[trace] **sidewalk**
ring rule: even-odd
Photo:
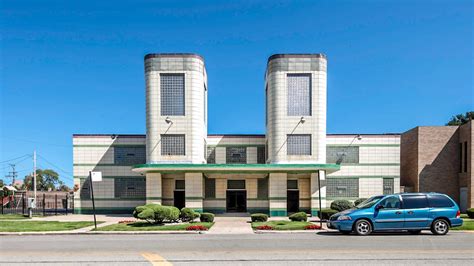
[[[214,221],[215,223],[208,232],[208,234],[253,234],[253,231],[249,222],[251,217],[221,217],[217,216]]]

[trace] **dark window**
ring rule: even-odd
[[[358,197],[359,195],[359,179],[357,178],[329,178],[326,180],[327,190],[327,197],[339,198],[352,197],[350,198]]]
[[[429,206],[432,207],[453,207],[454,205],[452,201],[447,197],[443,195],[428,195]]]
[[[129,165],[142,164],[146,163],[146,151],[145,147],[114,147],[114,164],[119,165]]]
[[[185,155],[185,136],[184,134],[180,135],[176,134],[168,134],[164,135],[161,135],[161,155],[167,156],[172,155]]]
[[[287,135],[287,155],[311,155],[311,135],[309,134],[290,134],[292,135]]]
[[[311,74],[287,74],[287,116],[311,116]]]
[[[400,200],[398,196],[393,196],[385,199],[380,202],[380,205],[384,207],[384,209],[399,209],[401,208],[401,204]]]
[[[392,178],[384,178],[383,181],[383,194],[385,195],[389,194],[393,194],[394,192],[394,179]]]
[[[227,183],[227,189],[245,189],[245,180],[228,180]]]
[[[81,179],[80,196],[81,199],[89,199],[91,198],[90,191],[90,182],[89,178],[85,179]]]
[[[207,163],[210,164],[214,164],[216,163],[215,159],[215,155],[216,147],[207,147]]]
[[[464,162],[463,153],[463,143],[459,143],[459,172],[462,173],[463,171],[463,160]]]
[[[264,164],[266,163],[265,156],[265,147],[257,147],[257,163],[260,164]]]
[[[287,180],[287,189],[298,189],[298,180]]]
[[[185,180],[175,180],[175,190],[184,190],[185,188]]]
[[[464,170],[463,168],[464,172],[467,172],[468,161],[467,159],[468,149],[467,142],[464,142]]]
[[[326,149],[326,159],[327,163],[359,163],[359,147],[355,146],[347,147],[343,147],[345,146],[340,147],[328,146]]]
[[[185,116],[185,89],[184,74],[160,74],[160,86],[161,114],[163,116]]]
[[[428,208],[428,201],[426,196],[424,195],[402,195],[403,204],[403,208],[406,209]]]
[[[260,178],[262,179],[258,179],[258,186],[257,197],[260,199],[267,199],[268,197],[268,178]]]
[[[229,164],[246,164],[247,159],[246,152],[246,147],[226,147],[226,163]]]
[[[141,177],[129,177],[125,178],[114,178],[114,192],[115,198],[145,198],[146,194],[146,183],[145,178]]]
[[[216,190],[215,183],[215,179],[213,179],[205,178],[205,198],[211,199],[215,198]]]

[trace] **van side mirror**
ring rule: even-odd
[[[378,210],[385,208],[384,207],[384,206],[380,204],[378,205],[377,205],[375,209]]]

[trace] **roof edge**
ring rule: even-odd
[[[204,58],[200,55],[195,53],[148,53],[150,54],[146,54],[144,58],[145,60],[153,58],[164,58],[168,57],[169,58],[183,58],[181,57],[194,58],[199,59],[204,62]]]

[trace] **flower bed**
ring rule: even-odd
[[[259,230],[271,230],[275,229],[271,226],[267,225],[260,225],[262,226],[257,226],[256,229]]]
[[[314,224],[310,224],[312,225],[308,225],[303,228],[306,230],[320,230],[321,228],[321,226]]]
[[[208,229],[208,228],[202,225],[192,225],[187,227],[186,226],[186,231],[207,231]]]

